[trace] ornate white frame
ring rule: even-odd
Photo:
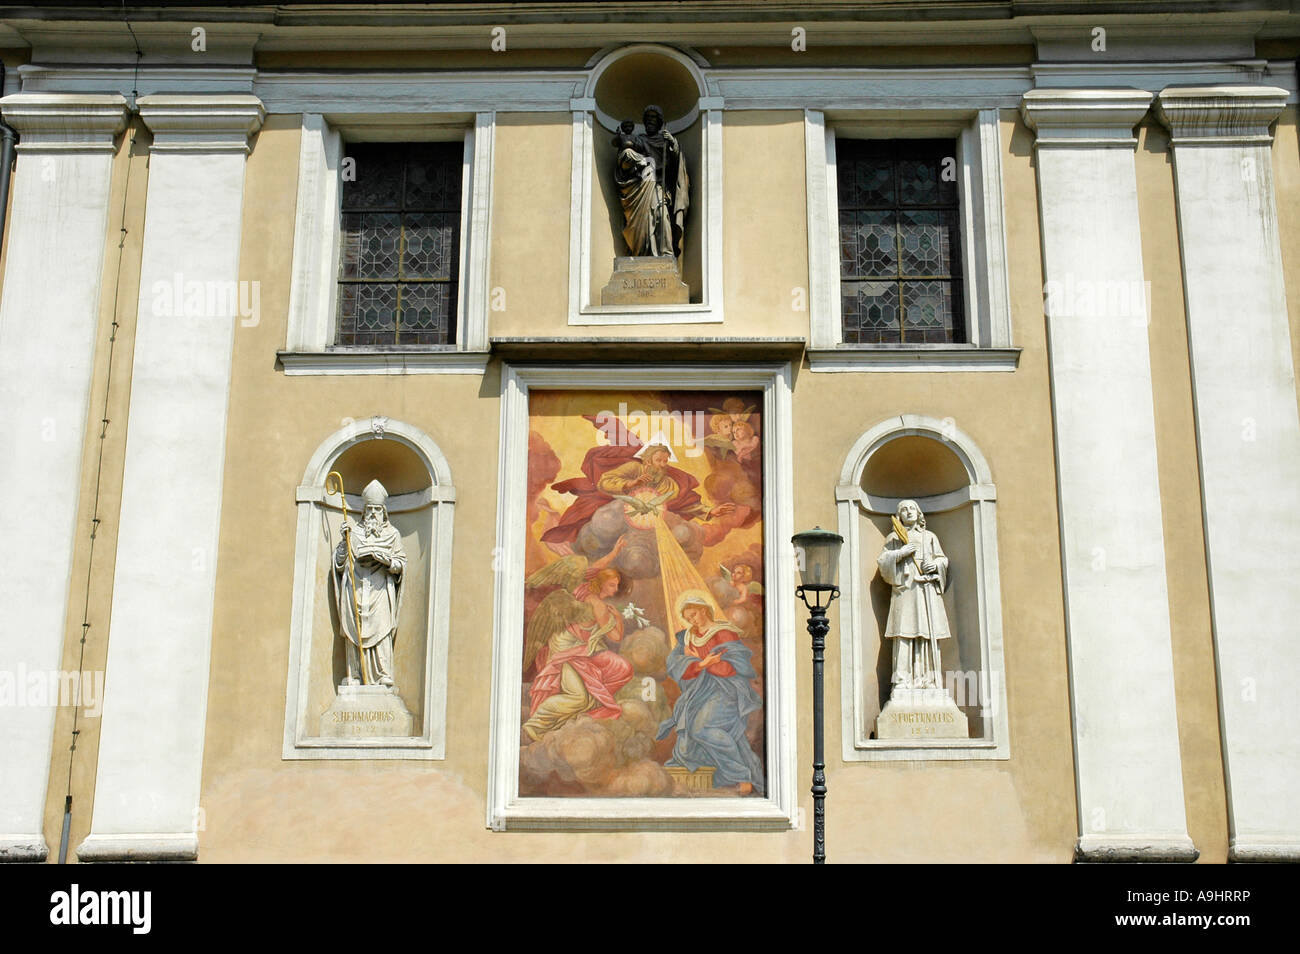
[[[571,99],[572,125],[570,235],[568,324],[581,326],[704,323],[723,322],[722,213],[722,97],[710,94],[701,66],[708,66],[676,49],[656,44],[634,44],[600,54],[590,64],[583,97]],[[698,213],[704,215],[702,258],[703,290],[701,303],[677,305],[636,305],[604,306],[591,302],[591,207],[593,136],[596,122],[613,132],[618,124],[597,109],[595,96],[597,83],[608,67],[627,55],[652,52],[682,64],[696,82],[699,95],[698,108],[667,128],[675,133],[691,125],[699,117],[704,122],[701,139],[703,153],[699,158]]]
[[[325,438],[312,456],[296,494],[298,514],[295,550],[294,587],[282,757],[286,760],[319,759],[412,759],[437,760],[445,758],[447,661],[449,635],[452,544],[455,492],[448,463],[435,442],[421,430],[404,422],[376,416],[354,421]],[[319,544],[325,508],[339,509],[338,495],[324,493],[324,479],[343,452],[362,440],[395,440],[415,452],[431,478],[431,486],[423,491],[391,496],[387,507],[392,513],[433,507],[432,538],[427,571],[428,607],[423,708],[424,716],[419,735],[406,739],[336,739],[307,735],[308,661],[311,657]],[[347,494],[349,509],[358,512],[363,507],[359,495]]]
[[[795,750],[794,564],[792,545],[792,495],[791,370],[788,362],[746,365],[560,366],[503,366],[497,542],[491,731],[487,823],[492,830],[788,830],[796,827]],[[760,798],[520,798],[518,794],[521,685],[529,392],[533,389],[761,389],[763,393],[763,451],[765,514],[765,590],[768,601],[766,680],[767,797]]]
[[[809,357],[812,371],[965,371],[978,370],[1011,371],[1018,365],[1019,349],[1012,347],[1008,268],[1003,209],[999,109],[991,108],[946,110],[917,108],[884,112],[869,109],[805,110],[805,138],[811,319]],[[956,143],[964,270],[966,319],[971,343],[952,345],[850,345],[842,342],[837,191],[835,144],[837,133],[854,138],[895,138],[901,136],[953,136]]]
[[[488,341],[490,222],[495,111],[429,115],[427,125],[440,126],[443,137],[464,138],[459,294],[457,300],[457,340],[454,347],[426,350],[332,349],[336,316],[341,197],[339,170],[342,151],[341,129],[356,133],[361,140],[403,129],[415,130],[409,116],[303,114],[286,348],[279,356],[286,375],[347,374],[482,373],[487,365]]]
[[[838,615],[841,622],[842,754],[845,761],[896,761],[1006,759],[1010,758],[996,523],[996,492],[989,467],[974,441],[949,420],[905,413],[880,422],[861,435],[847,455],[836,491],[839,531],[845,542],[842,572],[842,604]],[[874,562],[873,556],[861,554],[858,510],[874,515],[895,513],[901,498],[882,498],[865,493],[860,484],[869,458],[891,441],[904,436],[920,436],[936,440],[955,453],[968,474],[969,486],[949,493],[916,499],[924,513],[942,513],[971,505],[976,554],[974,576],[978,600],[981,671],[987,673],[992,711],[984,721],[987,735],[982,739],[955,740],[949,739],[870,740],[860,701],[876,666],[873,660],[864,659],[863,642],[867,596],[861,585],[863,561]]]

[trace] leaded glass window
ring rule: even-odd
[[[375,143],[351,143],[345,153],[355,161],[355,178],[343,181],[337,336],[338,345],[377,347],[446,345],[455,342],[460,236],[463,145],[459,142]]]
[[[852,344],[965,342],[966,338],[961,277],[961,240],[954,141],[948,140],[836,140],[836,154],[841,262],[841,299],[844,342]]]

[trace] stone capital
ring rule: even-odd
[[[1268,144],[1273,140],[1268,128],[1286,105],[1287,91],[1277,87],[1220,85],[1193,87],[1168,87],[1159,94],[1156,104],[1156,116],[1171,131],[1171,145],[1194,144]]]
[[[1036,147],[1136,147],[1133,130],[1146,114],[1153,98],[1150,92],[1134,89],[1071,89],[1037,88],[1024,93],[1020,110],[1026,124],[1037,133]]]
[[[118,94],[17,93],[0,99],[0,110],[5,120],[19,132],[21,138],[17,148],[21,151],[113,151],[115,136],[125,128],[129,114],[125,98]]]
[[[157,94],[141,97],[138,101],[140,115],[155,137],[150,152],[249,152],[248,138],[260,128],[265,116],[265,110],[259,98],[250,94],[219,94],[213,95],[191,94]]]

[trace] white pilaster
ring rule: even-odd
[[[1272,174],[1269,125],[1285,107],[1287,92],[1277,87],[1217,87],[1168,88],[1159,95],[1158,114],[1171,130],[1195,407],[1230,824],[1230,859],[1300,861],[1300,698],[1295,694],[1300,672],[1300,425]]]
[[[1174,688],[1170,622],[1157,465],[1152,385],[1132,131],[1147,111],[1152,94],[1135,90],[1033,90],[1026,93],[1021,108],[1026,122],[1035,129],[1057,467],[1080,835],[1076,853],[1083,860],[1193,860],[1198,854],[1187,834]]]
[[[265,112],[252,95],[156,95],[139,99],[140,114],[154,134],[147,196],[137,325],[103,715],[92,831],[77,851],[81,860],[192,859],[197,855],[196,821],[201,777],[233,333],[238,300],[217,293],[237,283],[245,161],[249,135],[259,127]]]
[[[55,702],[27,696],[29,676],[47,675],[61,668],[81,470],[101,288],[115,135],[124,129],[127,111],[122,95],[24,94],[6,96],[0,103],[5,119],[21,133],[8,229],[8,254],[0,312],[0,489],[14,502],[33,492],[41,497],[39,545],[14,545],[0,549],[0,574],[16,598],[6,601],[5,622],[0,629],[0,680],[8,680],[14,697],[0,700],[0,861],[44,860],[47,850],[41,828],[52,749]]]

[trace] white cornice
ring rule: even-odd
[[[140,95],[164,94],[211,93],[218,92],[251,94],[257,70],[246,67],[142,66],[138,71],[132,67],[104,65],[82,65],[49,66],[24,64],[15,69],[24,92],[69,92],[127,93],[133,90]]]
[[[5,120],[21,134],[18,150],[97,150],[112,151],[114,137],[125,128],[129,111],[124,97],[118,94],[18,93],[0,99],[0,106]]]
[[[155,137],[150,152],[177,151],[221,152],[226,151],[248,152],[248,137],[261,126],[266,111],[256,96],[239,94],[221,96],[157,94],[141,97],[138,101],[140,115]]]
[[[259,72],[253,88],[271,113],[318,112],[378,113],[479,112],[498,110],[519,111],[570,111],[571,100],[582,95],[588,78],[585,71],[560,70],[480,71],[369,71],[353,72]]]
[[[1253,57],[1255,52],[1255,36],[1264,24],[1264,18],[1259,16],[1229,20],[1219,17],[1190,14],[1179,17],[1178,29],[1171,29],[1167,22],[1159,23],[1126,21],[1112,16],[1096,16],[1085,22],[1030,26],[1040,60],[1059,63],[1080,62],[1106,65],[1108,61],[1146,62],[1180,60],[1203,60]]]
[[[864,109],[883,110],[895,108],[1014,108],[1033,83],[1028,67],[814,68],[711,69],[704,73],[710,93],[724,98],[728,109]]]
[[[847,345],[829,349],[809,349],[807,353],[811,370],[817,372],[935,372],[1015,371],[1019,362],[1021,348],[983,348],[972,345],[858,346]]]
[[[395,375],[440,373],[463,374],[483,374],[490,359],[488,352],[423,351],[367,351],[335,350],[330,351],[280,351],[277,355],[285,375]]]
[[[1036,147],[1060,147],[1103,146],[1133,147],[1137,143],[1132,131],[1146,114],[1154,97],[1149,91],[1132,89],[1034,89],[1025,93],[1021,105],[1021,113],[1027,125],[1037,133]]]
[[[1194,143],[1271,143],[1269,127],[1287,104],[1288,92],[1282,88],[1263,86],[1203,86],[1165,89],[1158,96],[1155,115],[1171,130],[1171,144]]]
[[[1099,61],[1091,63],[1036,63],[1029,69],[1035,88],[1135,88],[1155,92],[1171,85],[1263,84],[1267,81],[1294,89],[1294,63],[1289,61],[1269,61],[1255,58],[1239,59],[1191,61]]]

